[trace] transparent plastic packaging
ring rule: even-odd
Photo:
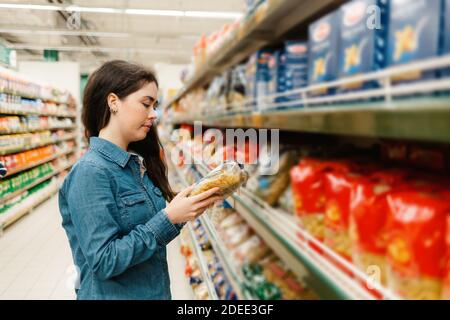
[[[248,174],[245,170],[241,169],[238,163],[231,161],[226,161],[221,165],[213,170],[209,173],[202,179],[198,182],[190,194],[191,196],[200,194],[206,191],[216,187],[220,189],[216,194],[225,198],[232,194],[235,191],[244,184],[245,184],[248,179]]]

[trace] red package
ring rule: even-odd
[[[387,225],[388,241],[387,245],[388,279],[389,286],[400,295],[409,299],[437,299],[441,298],[442,282],[445,273],[446,253],[446,226],[448,215],[450,211],[450,197],[444,192],[427,193],[420,190],[400,191],[389,194],[387,198],[388,208]]]
[[[353,187],[363,176],[353,173],[336,171],[326,174],[325,180],[326,200],[325,218],[324,222],[325,226],[324,233],[324,242],[331,248],[349,260],[351,260],[351,248],[348,228],[349,224],[350,204],[351,194]]]
[[[290,172],[291,180],[291,185],[293,193],[296,213],[306,230],[318,239],[323,241],[324,235],[324,217],[326,200],[325,193],[325,175],[334,170],[346,170],[346,166],[340,162],[323,161],[317,159],[305,158],[300,161],[299,165],[292,168]]]
[[[352,259],[357,266],[365,272],[373,272],[373,266],[379,267],[379,278],[382,284],[386,283],[386,268],[385,255],[387,242],[386,233],[387,203],[387,198],[388,193],[402,183],[409,173],[403,170],[383,170],[377,172],[370,176],[360,179],[354,184],[351,192],[350,209],[350,219],[349,232],[352,249]]]
[[[445,270],[444,274],[443,281],[442,300],[450,300],[450,215],[447,215],[446,234],[446,247],[447,245],[446,253],[447,253]],[[446,196],[450,196],[450,191],[448,191]]]

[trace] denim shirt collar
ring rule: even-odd
[[[99,152],[103,156],[109,160],[116,163],[123,168],[125,167],[129,160],[131,156],[131,154],[121,148],[113,143],[107,140],[97,137],[90,137],[90,148]]]

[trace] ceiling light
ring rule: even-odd
[[[181,17],[179,16],[184,16],[184,12],[183,11],[171,10],[160,10],[140,9],[125,9],[124,13],[128,14],[139,15],[143,15],[164,16],[176,16]]]
[[[87,7],[73,6],[69,6],[64,8],[66,11],[73,12],[81,12],[96,13],[100,13],[119,14],[124,13],[122,9],[110,8],[105,8],[99,7],[101,8],[93,7]]]
[[[239,18],[243,15],[241,13],[233,12],[219,12],[199,11],[186,11],[185,14],[186,17],[195,17],[212,18],[216,18],[235,19]]]
[[[5,4],[0,4],[0,9],[17,9],[42,10],[76,12],[96,13],[115,14],[145,15],[156,16],[186,17],[201,18],[235,19],[241,17],[243,13],[235,12],[225,12],[203,11],[192,11],[170,10],[162,10],[144,9],[132,8],[126,9],[118,8],[96,7],[85,7],[73,5],[68,6],[58,5],[40,5],[7,3]]]
[[[39,10],[56,11],[61,10],[61,7],[59,6],[47,5],[42,5],[22,4],[9,4],[5,3],[7,4],[0,4],[0,8],[9,9],[22,9],[35,10]]]

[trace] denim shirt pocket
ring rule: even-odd
[[[122,203],[121,217],[124,222],[129,229],[131,229],[140,224],[146,223],[152,216],[152,212],[154,209],[150,206],[144,193],[133,190],[118,195]]]

